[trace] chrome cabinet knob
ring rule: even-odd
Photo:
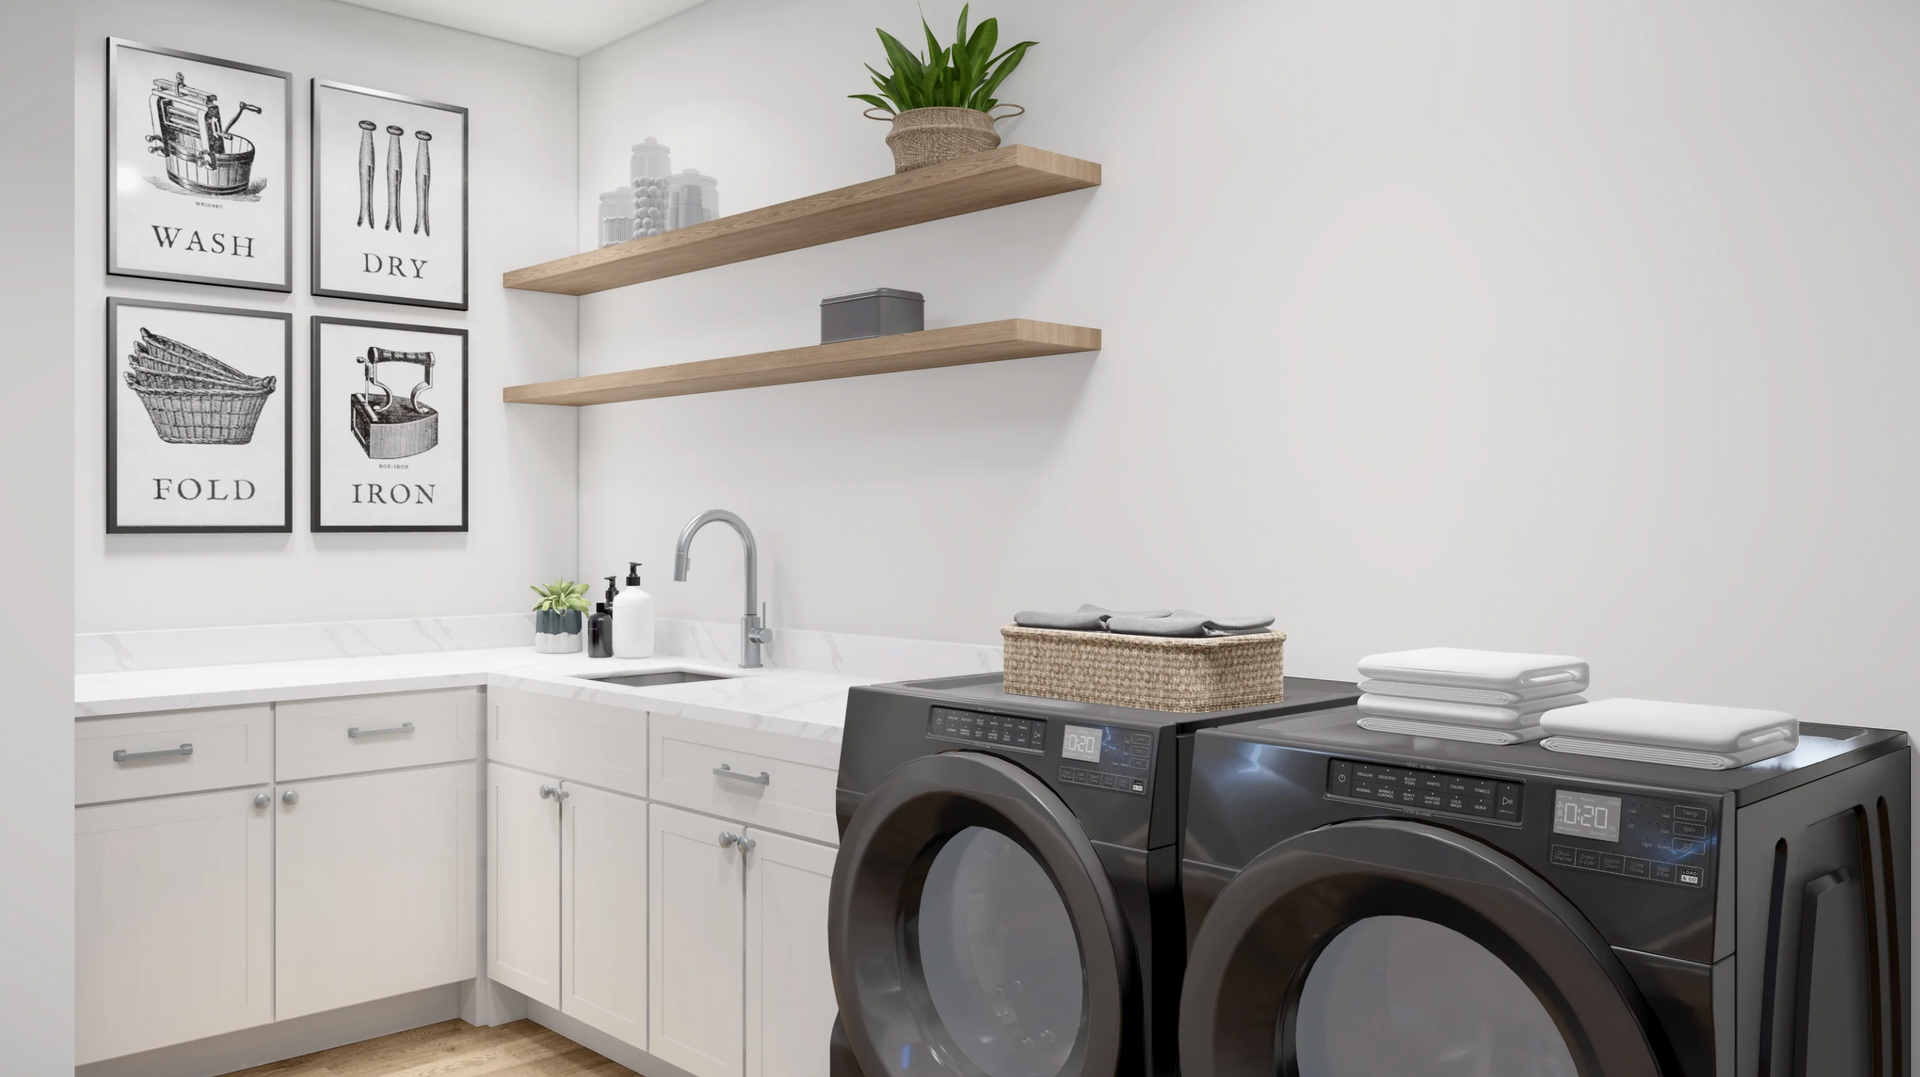
[[[253,798],[252,803],[255,808],[265,808],[269,806],[271,802],[271,797],[268,793],[260,792]]]
[[[556,802],[560,802],[570,797],[571,793],[562,785],[553,789],[551,795]]]
[[[734,846],[742,841],[741,837],[729,831],[721,831],[718,840],[720,846],[724,848]]]
[[[297,790],[289,789],[282,792],[281,799],[284,805],[292,806],[297,803],[299,799],[299,795]]]
[[[553,786],[546,784],[539,785],[539,796],[543,799],[547,799],[554,798],[557,791]]]
[[[748,836],[740,836],[737,841],[737,846],[743,854],[752,851],[757,845],[756,839]]]

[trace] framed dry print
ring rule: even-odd
[[[291,314],[112,298],[107,302],[106,513],[107,533],[291,532]]]
[[[468,526],[467,401],[467,335],[466,330],[320,317],[313,318],[310,360],[312,371],[312,530],[316,532],[466,531]]]
[[[289,73],[109,37],[107,109],[107,270],[110,274],[287,292],[291,290],[290,77]]]
[[[464,310],[468,308],[467,197],[467,109],[315,78],[312,84],[312,293],[318,295]]]

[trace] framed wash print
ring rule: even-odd
[[[106,511],[107,533],[291,532],[291,314],[112,298],[107,304]]]
[[[316,79],[312,83],[312,292],[317,295],[466,310],[467,306],[467,109]]]
[[[383,531],[467,531],[467,332],[460,329],[317,317],[312,320],[312,530],[316,532]]]
[[[288,292],[291,288],[290,75],[285,72],[112,38],[108,39],[107,271],[111,274]]]

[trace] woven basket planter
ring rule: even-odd
[[[1201,713],[1282,702],[1284,632],[1267,632],[1208,638],[1165,638],[1110,633],[1031,628],[1009,625],[1002,628],[1004,651],[1004,690],[1013,694],[1181,713]]]
[[[938,163],[992,150],[1000,146],[1000,138],[994,127],[995,118],[987,113],[968,108],[932,107],[908,110],[895,115],[886,141],[895,158],[896,175]]]

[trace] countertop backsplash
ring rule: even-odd
[[[76,675],[517,647],[532,648],[533,613],[76,634],[74,658]],[[777,628],[764,657],[768,668],[840,673],[889,681],[1000,670],[1003,656],[998,646]],[[734,662],[738,658],[739,629],[736,624],[660,619],[656,631],[657,655]]]

